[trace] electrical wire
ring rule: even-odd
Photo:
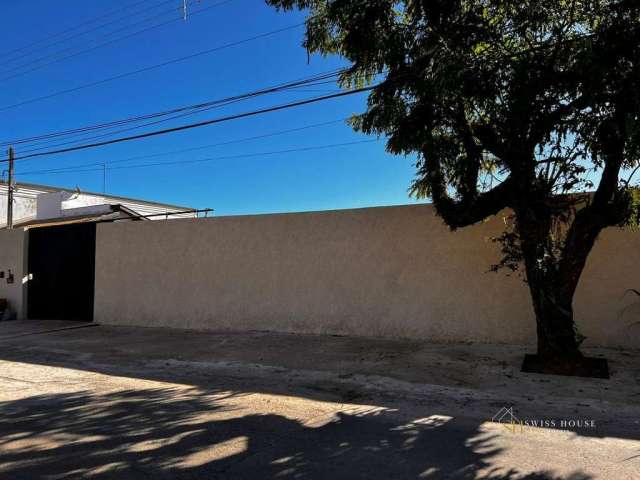
[[[8,55],[30,49],[32,47],[43,43],[48,42],[52,39],[76,30],[82,26],[91,24],[103,19],[103,18],[107,18],[115,13],[120,13],[124,9],[132,8],[147,2],[150,0],[142,0],[131,5],[122,7],[108,12],[99,16],[83,22],[79,24],[36,41],[18,48],[6,52],[0,53],[0,59]]]
[[[301,27],[305,23],[300,23],[262,33],[236,41],[220,45],[215,47],[160,63],[103,79],[38,97],[2,107],[0,107],[0,112],[56,97],[62,95],[97,86],[131,76],[143,73],[174,64],[234,47],[272,36]]]
[[[23,158],[29,158],[46,154],[47,155],[55,153],[60,153],[75,150],[75,146],[73,149],[62,149],[59,151],[57,150],[53,152],[44,152],[41,154],[36,154],[20,157]],[[536,50],[540,48],[548,47],[550,45],[541,45],[529,50]],[[123,139],[117,139],[116,142],[123,141],[127,141],[131,138],[126,137]],[[98,142],[96,146],[100,146],[104,144],[109,144],[109,142]],[[90,145],[88,146],[80,146],[80,148],[90,148],[95,145]],[[362,90],[358,89],[350,92],[355,93]],[[151,132],[151,134],[143,134],[143,137],[147,135],[154,135],[155,133]],[[136,139],[142,137],[134,136],[130,139]],[[369,87],[365,90],[370,90],[375,87]],[[519,54],[527,53],[523,51],[518,53]],[[200,52],[194,55],[202,54],[204,52]],[[328,97],[333,99],[333,94]],[[296,26],[288,27],[286,28],[288,29]],[[165,133],[165,131],[160,131],[160,133]],[[589,37],[593,35],[589,35],[585,37]],[[299,24],[298,26],[303,24]]]
[[[136,135],[129,136],[83,145],[38,153],[34,153],[17,157],[13,160],[23,160],[29,158],[34,158],[94,148],[119,143],[158,136],[176,132],[188,130],[201,127],[264,114],[319,102],[331,99],[348,96],[372,90],[379,85],[370,86],[307,99],[274,106],[242,113],[231,115],[165,129],[148,132]],[[10,160],[4,158],[0,163],[5,163]]]
[[[85,133],[108,128],[116,127],[184,112],[195,111],[199,111],[204,108],[222,104],[226,104],[233,101],[256,97],[271,93],[287,90],[300,87],[320,85],[326,83],[332,83],[337,76],[345,70],[343,69],[338,69],[274,85],[246,93],[224,98],[176,108],[164,111],[130,117],[114,121],[39,135],[0,142],[0,146],[27,144],[43,139],[47,140],[55,138],[71,136],[78,133]]]
[[[302,22],[293,25],[236,41],[189,55],[139,69],[67,89],[0,107],[0,112],[60,96],[70,93],[104,84],[124,78],[167,66],[169,65],[237,46],[274,35],[298,28],[306,24]],[[493,60],[505,60],[512,57],[526,54],[550,47],[556,44],[542,44],[510,54],[504,54]],[[596,33],[586,35],[578,36],[559,42],[560,44],[573,42],[582,39],[586,39],[596,37]]]
[[[177,119],[195,115],[221,108],[258,97],[254,95],[226,101],[184,113],[177,114],[172,116],[133,126],[91,136],[84,136],[79,139],[51,144],[51,141],[39,143],[46,145],[21,151],[21,154],[25,154],[63,146],[77,144],[91,140],[96,140],[102,138],[107,138],[119,134],[171,121]],[[298,87],[291,87],[284,89],[280,89],[264,93],[298,93]],[[314,83],[309,85],[318,85]]]
[[[174,2],[176,0],[166,0],[162,2],[141,10],[132,12],[128,12],[114,20],[109,21],[87,30],[82,31],[70,36],[68,36],[53,42],[47,42],[47,44],[39,49],[34,50],[15,57],[4,60],[3,63],[15,61],[21,58],[30,56],[41,50],[49,49],[52,47],[69,41],[112,25],[118,23],[123,20],[128,19],[137,14],[154,9],[166,4]],[[124,7],[125,10],[148,2],[148,0],[144,0],[128,7]],[[123,9],[119,9],[104,17],[108,17],[116,13],[123,13]],[[83,26],[83,24],[81,24],[69,30],[74,30]]]
[[[112,167],[92,168],[64,171],[41,172],[37,174],[58,173],[80,173],[100,171],[104,171],[123,170],[162,166],[171,166],[201,163],[219,160],[228,160],[248,158],[312,151],[348,146],[378,142],[378,139],[369,139],[347,142],[312,146],[271,151],[213,157],[202,158],[200,159],[178,160],[173,161],[137,164]],[[34,175],[37,173],[28,173],[16,174],[19,176]]]
[[[7,75],[49,59],[58,57],[63,54],[78,48],[78,45],[73,45],[72,45],[57,51],[48,53],[38,58],[28,60],[24,63],[7,68],[3,65],[0,69],[0,75]],[[154,20],[157,18],[162,17],[169,13],[175,13],[176,9],[172,7],[170,10],[165,10],[159,13],[136,22],[124,26],[110,32],[105,33],[100,39],[108,39],[116,34],[138,25],[147,23],[150,20]],[[67,57],[60,57],[59,59],[36,67],[23,73],[27,73],[72,56],[76,54],[72,54]],[[1,78],[0,79],[1,80],[13,78],[13,76]],[[162,4],[172,2],[173,0],[167,0]],[[22,75],[22,73],[19,73],[15,76]],[[110,42],[105,42],[105,44],[112,43]],[[83,52],[82,51],[77,53],[79,54]]]
[[[126,35],[97,45],[89,48],[52,61],[18,73],[0,78],[0,82],[2,82],[16,78],[64,60],[78,56],[117,42],[124,40],[157,28],[182,20],[182,18],[178,17],[143,29]],[[222,0],[222,1],[205,8],[190,13],[191,17],[229,3],[234,0]]]
[[[349,117],[345,117],[340,119],[312,124],[300,127],[272,132],[266,134],[256,135],[228,141],[202,145],[183,149],[155,153],[131,157],[103,162],[79,164],[51,169],[29,171],[20,173],[20,175],[58,173],[64,173],[78,169],[83,169],[94,166],[99,166],[108,165],[152,158],[167,156],[196,151],[223,146],[225,146],[282,135],[325,126],[341,123],[346,121]]]

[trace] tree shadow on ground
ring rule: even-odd
[[[585,480],[592,478],[579,472],[567,477],[557,477],[549,472],[524,474],[516,469],[505,471],[492,467],[492,459],[503,451],[495,444],[496,436],[447,419],[402,423],[382,411],[371,410],[337,415],[332,421],[319,425],[306,425],[296,420],[275,414],[246,414],[237,401],[245,393],[193,388],[157,388],[104,393],[78,392],[34,396],[0,403],[0,477],[14,480],[90,478],[99,480],[151,478],[155,479],[268,478],[379,478],[383,479],[412,478],[509,479],[548,480],[552,479]]]

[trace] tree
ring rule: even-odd
[[[572,300],[588,256],[600,232],[606,227],[627,225],[638,221],[638,195],[626,176],[640,166],[640,3],[636,0],[548,0],[509,2],[501,0],[266,0],[280,10],[308,10],[304,46],[309,52],[340,55],[350,63],[339,79],[344,88],[372,84],[365,113],[352,117],[353,128],[368,134],[386,135],[388,151],[397,154],[417,154],[417,175],[410,191],[420,197],[430,197],[438,213],[452,229],[466,227],[509,208],[512,221],[500,239],[505,256],[497,267],[523,268],[537,320],[538,356],[548,363],[581,361],[580,338],[574,323]]]

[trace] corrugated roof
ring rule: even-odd
[[[106,203],[117,204],[123,205],[141,215],[149,215],[174,211],[195,210],[194,208],[190,207],[138,199],[85,191],[79,191],[83,195],[104,198]],[[76,193],[78,190],[46,185],[26,183],[16,183],[16,189],[13,195],[17,198],[36,198],[38,194],[64,191],[72,193]],[[7,181],[0,181],[0,195],[7,195]]]
[[[26,229],[81,223],[112,221],[124,220],[128,219],[136,221],[145,221],[146,219],[140,217],[134,212],[129,209],[118,204],[110,205],[110,211],[102,213],[87,214],[72,216],[68,216],[38,220],[34,219],[18,222],[14,226],[14,228],[22,228]]]

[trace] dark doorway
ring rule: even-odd
[[[95,270],[95,250],[96,228],[95,222],[77,224],[36,228],[29,230],[28,249],[28,272],[32,277],[28,283],[27,301],[28,305],[28,318],[43,320],[66,320],[93,321]]]

